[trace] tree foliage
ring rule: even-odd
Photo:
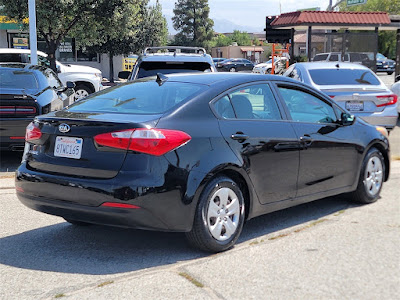
[[[152,7],[148,7],[148,0],[36,0],[37,35],[46,41],[47,49],[52,68],[55,69],[55,53],[58,47],[65,37],[75,37],[80,46],[92,46],[100,53],[123,54],[136,51],[148,45],[165,43],[167,32],[166,22],[161,12],[161,7],[159,3]],[[7,17],[21,21],[28,16],[28,0],[0,0],[0,6],[4,5],[3,12]]]
[[[179,0],[175,3],[173,22],[174,29],[178,31],[175,37],[175,43],[187,46],[206,46],[207,42],[211,41],[213,37],[213,27],[214,23],[212,19],[209,18],[209,14],[210,10],[208,4],[208,0]]]
[[[400,14],[400,0],[368,0],[366,4],[347,7],[345,1],[339,5],[339,11],[379,11],[386,12],[390,15],[396,15]],[[383,31],[379,33],[379,40],[378,51],[382,53],[386,56],[394,58],[396,49],[396,31]]]

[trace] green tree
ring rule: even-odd
[[[218,34],[213,40],[213,42],[212,46],[215,47],[221,47],[228,46],[232,44],[232,39],[229,37],[222,34]]]
[[[137,53],[142,50],[147,46],[158,46],[166,43],[168,33],[166,21],[162,14],[162,10],[161,6],[158,2],[153,6],[148,6],[148,0],[121,0],[126,2],[123,7],[114,10],[113,15],[107,18],[98,18],[96,26],[97,29],[94,35],[92,30],[88,31],[90,35],[81,33],[79,37],[80,43],[86,46],[91,46],[91,49],[99,53],[104,53],[109,55],[109,67],[110,71],[109,80],[113,82],[114,69],[113,62],[113,57],[117,55],[133,53]]]
[[[392,15],[396,15],[400,14],[400,0],[368,0],[366,4],[347,7],[346,2],[339,4],[339,11],[379,11],[386,12]],[[378,51],[389,57],[394,58],[396,49],[396,31],[385,31],[379,33]]]
[[[238,46],[249,46],[253,45],[252,39],[250,35],[246,32],[242,32],[238,30],[234,30],[232,35],[230,37],[232,40],[238,44]]]
[[[175,3],[173,22],[174,29],[178,31],[175,37],[175,43],[188,46],[204,46],[212,40],[213,36],[213,20],[209,18],[209,14],[210,10],[208,4],[208,0],[179,0]]]
[[[122,9],[126,2],[123,0],[36,0],[36,15],[38,36],[42,37],[45,41],[47,46],[47,54],[49,55],[50,67],[56,71],[55,53],[60,43],[72,30],[76,31],[83,31],[96,30],[94,24],[98,24],[98,15],[105,19],[112,17],[115,10]],[[28,0],[0,0],[0,6],[3,6],[3,13],[8,17],[22,22],[24,18],[28,17]]]

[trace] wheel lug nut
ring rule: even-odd
[[[224,217],[224,221],[227,221],[227,219],[228,218]]]
[[[227,209],[226,208],[225,213],[228,213],[230,211]]]

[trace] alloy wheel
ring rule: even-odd
[[[367,165],[365,170],[364,179],[364,185],[368,194],[372,196],[374,196],[379,193],[382,184],[383,176],[383,168],[381,160],[377,156],[373,156],[368,160]]]

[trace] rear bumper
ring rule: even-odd
[[[152,230],[185,232],[191,230],[195,203],[186,204],[181,200],[182,195],[180,189],[163,186],[156,188],[148,182],[147,187],[134,185],[132,181],[132,174],[121,174],[111,179],[87,179],[48,174],[27,169],[26,163],[23,163],[16,172],[16,189],[18,198],[23,204],[32,209],[49,214],[84,222],[104,225]],[[100,206],[106,202],[136,205],[140,208],[121,208]]]
[[[370,124],[377,126],[382,126],[390,130],[394,128],[396,126],[398,118],[398,114],[396,105],[391,106],[393,107],[387,107],[381,112],[370,113],[360,112],[356,112],[358,113],[353,112],[353,114],[362,119]]]
[[[24,145],[25,141],[24,139],[27,125],[32,121],[32,118],[25,118],[11,119],[4,118],[0,120],[0,129],[1,133],[0,140],[0,150],[23,150]]]

